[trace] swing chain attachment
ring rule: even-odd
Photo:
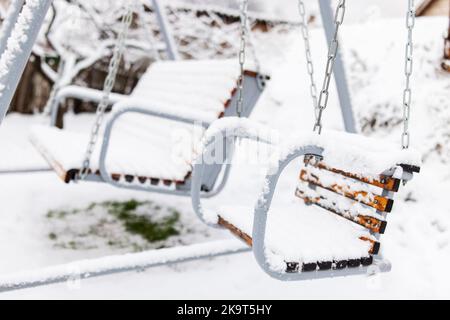
[[[410,145],[410,138],[409,125],[411,110],[412,91],[411,86],[411,76],[413,72],[413,31],[415,24],[415,15],[416,17],[414,0],[408,0],[408,9],[406,19],[406,26],[408,30],[407,42],[406,46],[405,55],[405,71],[406,85],[403,94],[403,123],[402,146],[403,149],[408,149]]]
[[[334,36],[329,46],[328,57],[325,72],[325,76],[322,89],[320,93],[318,104],[318,114],[316,118],[316,123],[314,127],[314,131],[321,135],[322,127],[322,118],[324,110],[327,108],[329,96],[329,88],[333,74],[333,70],[339,47],[339,33],[340,27],[343,23],[345,15],[346,5],[346,0],[340,0],[338,5],[336,9],[335,18],[335,31]]]
[[[108,68],[108,73],[104,83],[103,95],[96,112],[96,119],[91,131],[90,140],[87,147],[82,167],[78,175],[78,180],[84,180],[90,172],[90,163],[93,152],[98,139],[100,128],[103,122],[105,113],[110,101],[110,96],[114,87],[119,67],[125,48],[125,44],[132,21],[133,17],[132,5],[129,5],[126,12],[121,21],[121,28],[118,35],[117,41],[115,45],[113,55]]]
[[[245,69],[246,55],[246,42],[248,31],[248,0],[242,0],[240,6],[240,44],[239,59],[240,73],[237,84],[238,88],[238,97],[236,109],[238,117],[242,116],[244,100],[243,94],[244,88]]]
[[[307,71],[309,75],[310,79],[310,95],[311,95],[315,112],[316,122],[319,114],[318,101],[317,88],[314,77],[314,66],[312,57],[310,39],[308,22],[306,12],[305,5],[303,0],[298,0],[298,9],[300,17],[300,21],[301,33],[304,41],[305,49],[305,54],[307,62]]]

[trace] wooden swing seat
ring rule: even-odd
[[[334,165],[329,165],[319,156],[305,156],[295,194],[310,208],[306,210],[296,206],[272,206],[268,215],[265,248],[269,261],[271,254],[284,262],[284,270],[280,270],[280,264],[275,265],[274,270],[287,273],[309,272],[364,267],[372,265],[381,249],[380,235],[385,233],[387,226],[387,216],[393,210],[395,194],[399,191],[402,184],[412,179],[414,173],[420,173],[420,166],[400,164],[392,166],[380,174],[373,173],[381,167],[402,157],[394,145],[391,154],[375,166],[369,167],[373,160],[380,156],[379,148],[365,149],[365,154],[354,154],[359,164],[355,166],[357,172],[367,165],[371,173],[349,172],[352,162],[347,155],[353,152],[362,152],[365,145],[376,145],[374,139],[345,134],[334,133],[329,135],[336,140],[329,145],[339,145],[341,141],[349,144],[338,152],[332,151],[338,159],[333,159],[330,152],[326,155],[334,161]],[[253,243],[252,237],[253,227],[253,208],[242,208],[231,206],[217,209],[218,224],[232,233],[251,247]],[[419,164],[418,154],[414,152],[404,152],[403,159]],[[345,163],[346,170],[337,168],[336,163]],[[390,145],[385,144],[385,149]]]
[[[237,98],[236,82],[240,73],[234,60],[211,60],[209,61],[191,61],[159,62],[150,67],[133,92],[129,100],[138,99],[161,109],[161,117],[145,115],[138,113],[124,115],[118,120],[111,137],[106,164],[110,176],[113,181],[130,184],[158,186],[165,188],[179,188],[186,184],[191,175],[191,164],[196,155],[195,148],[201,141],[204,128],[167,119],[163,116],[168,109],[173,114],[186,115],[201,124],[210,123],[218,119],[235,115],[234,103]],[[32,129],[31,141],[63,181],[67,183],[76,180],[81,168],[86,147],[89,140],[89,134],[41,126]],[[247,70],[245,74],[247,85],[243,92],[247,97],[243,115],[249,116],[264,88],[257,86],[260,80],[266,81],[269,77],[259,75],[256,71]],[[100,136],[91,161],[90,180],[101,180],[99,157],[103,140]],[[114,117],[115,113],[121,111],[120,107],[113,109],[110,119]]]

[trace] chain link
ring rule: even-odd
[[[409,125],[411,109],[412,92],[411,87],[411,77],[413,70],[413,31],[415,24],[415,9],[414,0],[408,0],[408,9],[406,19],[406,25],[408,32],[406,48],[405,53],[405,71],[406,85],[403,94],[403,123],[402,146],[403,149],[408,149],[410,145],[410,138]]]
[[[319,115],[318,101],[317,88],[314,77],[314,66],[312,58],[309,30],[308,21],[306,13],[305,5],[303,0],[298,0],[298,9],[300,17],[300,21],[301,33],[304,41],[305,51],[305,55],[307,62],[307,71],[309,75],[310,79],[310,92],[312,99],[315,112],[316,122]]]
[[[121,27],[114,50],[113,56],[110,62],[107,76],[104,83],[103,96],[97,108],[96,119],[91,131],[90,140],[87,147],[81,171],[78,176],[79,180],[84,180],[89,173],[90,169],[90,161],[96,144],[98,139],[100,128],[103,122],[104,116],[110,100],[111,93],[115,84],[117,74],[125,47],[125,42],[127,38],[129,29],[133,18],[133,11],[131,5],[129,5],[126,13],[122,18],[121,23]]]
[[[236,109],[238,117],[242,116],[244,100],[243,94],[244,88],[245,67],[246,55],[246,42],[248,31],[248,0],[241,0],[240,9],[241,16],[240,17],[240,44],[239,59],[240,73],[237,84],[238,88],[238,97]]]
[[[346,0],[340,0],[336,10],[335,17],[335,32],[332,40],[329,46],[328,56],[323,84],[320,94],[317,107],[318,109],[318,113],[316,119],[316,123],[314,127],[314,132],[318,132],[320,134],[322,130],[322,118],[324,110],[327,108],[329,96],[329,88],[333,74],[333,70],[339,47],[339,39],[338,39],[340,27],[344,21],[346,6]]]

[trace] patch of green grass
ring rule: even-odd
[[[179,235],[180,233],[177,229],[177,225],[180,220],[180,213],[176,210],[172,208],[166,208],[167,212],[163,217],[160,213],[163,208],[150,201],[140,202],[136,200],[131,200],[122,202],[116,201],[111,201],[100,203],[93,203],[83,210],[78,209],[63,211],[65,210],[53,210],[48,212],[47,218],[52,219],[63,219],[71,215],[83,212],[88,213],[100,207],[108,213],[120,221],[123,225],[126,231],[132,234],[141,236],[142,238],[151,243],[167,240],[170,237]],[[98,225],[93,225],[88,232],[91,234],[96,234]],[[59,239],[56,233],[50,233],[49,238],[55,241]],[[68,247],[76,249],[78,245],[73,241],[68,243]],[[148,210],[146,215],[139,214],[137,210]],[[116,241],[109,241],[108,245],[115,245]],[[100,220],[99,225],[103,224]]]
[[[176,225],[180,218],[180,214],[175,210],[169,208],[169,215],[163,218],[159,221],[155,221],[149,216],[139,215],[135,212],[139,207],[145,205],[154,208],[151,202],[139,202],[134,200],[123,202],[106,202],[102,204],[109,212],[123,222],[125,227],[128,232],[139,235],[150,242],[162,241],[168,239],[169,237],[179,235],[179,231],[176,229]]]

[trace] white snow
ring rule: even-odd
[[[50,167],[40,154],[36,153],[29,141],[28,133],[30,122],[34,118],[35,122],[44,124],[49,122],[47,118],[36,119],[40,116],[20,116],[16,114],[12,114],[8,116],[8,120],[0,127],[0,149],[5,151],[0,158],[0,171],[16,171],[34,169],[50,169]]]
[[[355,134],[351,134],[329,130],[325,130],[320,136],[309,133],[298,134],[288,146],[287,150],[281,156],[281,158],[285,157],[294,150],[303,146],[314,145],[324,149],[323,155],[325,163],[330,166],[348,172],[354,172],[358,174],[366,174],[370,176],[376,176],[393,167],[399,164],[404,164],[420,166],[421,162],[421,157],[419,153],[413,149],[403,150],[399,146],[380,139],[371,138]]]
[[[178,114],[183,115],[183,110],[190,112],[199,111],[206,114],[198,120],[213,122],[224,109],[224,104],[230,99],[232,90],[236,87],[236,83],[239,72],[238,65],[235,60],[206,60],[200,61],[158,62],[151,66],[141,79],[131,95],[132,98],[142,99],[162,110],[169,109],[176,109]]]
[[[399,192],[394,211],[390,214],[387,232],[382,241],[383,255],[393,263],[393,272],[366,279],[362,277],[341,278],[295,283],[282,283],[269,278],[259,269],[251,253],[210,260],[203,260],[173,267],[160,267],[140,273],[130,273],[82,281],[78,289],[63,284],[1,295],[5,298],[211,298],[215,299],[264,298],[292,298],[296,299],[329,298],[385,299],[400,298],[449,298],[450,277],[445,268],[450,262],[450,206],[447,200],[450,187],[450,176],[448,168],[448,109],[450,76],[440,71],[439,67],[443,44],[440,36],[447,25],[447,19],[419,19],[417,23],[413,105],[411,129],[413,145],[424,159],[422,172]],[[119,190],[105,185],[91,184],[64,185],[51,174],[3,176],[0,182],[2,208],[0,223],[0,251],[2,255],[0,270],[3,274],[49,266],[91,257],[91,252],[74,252],[55,249],[47,238],[44,216],[49,209],[83,207],[94,201],[113,199],[151,199],[160,203],[175,206],[194,220],[189,199]],[[402,90],[404,19],[344,27],[344,52],[357,118],[366,135],[400,143],[401,94]],[[292,34],[291,46],[271,57],[268,51],[264,63],[273,68],[271,85],[255,112],[252,119],[277,130],[287,137],[300,128],[308,130],[313,127],[313,116],[303,58],[303,49],[300,34]],[[263,185],[266,168],[252,164],[238,164],[233,169],[229,183],[221,196],[207,201],[209,207],[217,209],[223,204],[250,207],[254,205]],[[299,163],[293,163],[281,177],[274,202],[274,208],[281,208],[288,204],[299,205],[303,212],[310,214],[311,208],[303,207],[293,195],[298,181]],[[339,130],[343,127],[334,92],[324,119],[327,129]],[[313,52],[317,62],[317,74],[322,74],[326,54],[323,36],[318,31],[313,33]],[[5,120],[13,132],[17,120],[12,117]],[[84,128],[91,122],[93,117],[81,116]],[[378,120],[374,127],[363,127],[374,119]],[[367,167],[373,168],[370,159],[364,159]],[[226,238],[230,235],[217,231],[219,236]],[[37,120],[26,120],[31,124]],[[245,155],[247,150],[239,150]]]

